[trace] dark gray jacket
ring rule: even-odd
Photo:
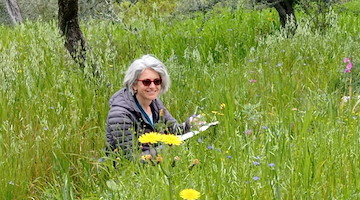
[[[159,130],[148,121],[142,113],[136,104],[134,97],[125,87],[117,92],[111,97],[109,102],[110,108],[107,119],[106,129],[107,147],[112,150],[117,149],[122,151],[129,156],[133,150],[137,150],[139,148],[143,151],[149,150],[149,146],[143,144],[141,145],[138,141],[138,137],[145,133],[152,132],[164,132],[163,130]],[[176,134],[182,134],[189,131],[190,127],[188,122],[179,125],[176,120],[175,120],[164,106],[160,99],[156,99],[150,104],[152,111],[154,124],[158,123],[160,118],[159,113],[160,109],[164,109],[164,124],[166,124],[167,130],[169,133]]]

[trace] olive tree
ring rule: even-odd
[[[24,20],[23,19],[20,9],[16,0],[2,0],[0,4],[0,9],[1,21],[5,22],[9,22],[13,24],[20,23]]]
[[[65,46],[74,60],[83,68],[85,63],[86,57],[87,46],[85,38],[81,30],[79,25],[78,12],[78,0],[58,0],[58,9],[59,7],[58,15],[59,27],[63,36],[65,37]]]
[[[297,3],[297,0],[249,0],[248,4],[249,3],[253,5],[253,8],[257,9],[261,9],[270,7],[274,7],[278,13],[280,22],[282,27],[285,28],[291,22],[295,23],[294,24],[293,28],[296,28],[297,24],[295,13],[294,5]]]
[[[314,28],[324,28],[326,17],[325,17],[328,13],[332,5],[336,3],[340,3],[345,0],[247,0],[247,4],[253,5],[253,8],[258,9],[268,8],[271,7],[275,8],[278,13],[280,22],[282,28],[288,28],[293,34],[297,27],[297,21],[295,13],[296,8],[302,11],[311,19],[314,24]]]

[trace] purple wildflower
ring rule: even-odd
[[[260,177],[256,176],[252,178],[254,179],[253,180],[257,181],[258,179],[259,181]]]
[[[249,136],[251,135],[252,131],[250,128],[248,131],[247,129],[245,133]]]
[[[344,63],[347,63],[347,65],[344,71],[346,73],[350,73],[353,66],[353,65],[350,60],[349,58],[344,58]]]
[[[350,62],[349,62],[346,67],[345,71],[343,71],[347,73],[351,72],[351,70],[353,66],[354,65]]]
[[[256,161],[255,161],[252,163],[256,166],[260,165],[260,162]]]
[[[271,167],[275,167],[275,164],[273,163],[269,163],[268,166]]]

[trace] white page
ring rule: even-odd
[[[177,136],[179,137],[181,141],[183,141],[192,137],[206,130],[210,127],[218,124],[219,122],[217,121],[213,121],[215,122],[208,123],[200,127],[199,130],[191,131],[186,133],[182,135]]]

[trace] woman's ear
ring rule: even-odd
[[[135,95],[138,91],[137,87],[135,86],[132,87],[132,88],[134,92]]]

